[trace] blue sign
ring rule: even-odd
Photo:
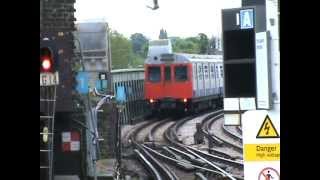
[[[76,90],[81,94],[85,94],[89,92],[89,87],[88,83],[89,79],[88,74],[87,72],[78,72],[78,73],[76,78],[77,84]]]
[[[253,28],[254,26],[254,14],[253,9],[246,9],[244,10],[240,10],[240,28],[242,29],[246,29]]]
[[[100,91],[105,90],[106,90],[107,86],[107,80],[97,80],[95,84],[96,89]]]
[[[125,89],[124,86],[118,86],[116,92],[116,99],[118,102],[122,102],[126,101]]]

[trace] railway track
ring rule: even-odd
[[[169,168],[164,165],[148,151],[146,149],[143,145],[148,136],[148,132],[156,126],[170,120],[166,119],[165,120],[157,121],[154,120],[147,122],[142,123],[135,127],[124,136],[126,144],[125,148],[133,148],[133,153],[134,151],[135,156],[139,161],[145,168],[152,179],[163,180],[179,180],[179,179],[174,172]]]
[[[242,155],[243,150],[242,145],[242,140],[237,137],[232,133],[228,130],[226,130],[223,124],[223,115],[221,112],[220,114],[214,117],[207,121],[203,124],[203,130],[207,137],[211,138],[211,140],[219,146],[223,146],[221,145],[229,147],[229,151],[230,149],[231,148],[239,153],[232,153]]]
[[[177,121],[173,121],[170,119],[165,119],[156,121],[144,122],[132,128],[132,130],[126,133],[123,137],[127,139],[125,141],[127,145],[126,148],[132,148],[135,156],[143,166],[147,169],[147,173],[154,179],[179,179],[189,180],[197,178],[200,179],[243,179],[243,164],[241,160],[235,160],[233,157],[222,151],[217,150],[213,150],[213,154],[211,154],[193,147],[183,144],[183,136],[179,136],[177,132],[183,128],[185,124],[194,119],[198,118],[197,122],[204,124],[210,128],[212,124],[210,119],[218,119],[223,111],[217,111],[210,113],[206,113],[199,116],[192,116],[181,119]],[[222,145],[224,142],[216,138]],[[209,136],[215,138],[215,136]]]
[[[223,125],[222,128],[223,126],[223,131],[228,134],[235,139],[241,143],[242,143],[242,134],[239,134],[238,130],[237,132],[237,127],[233,126],[227,126]]]
[[[237,126],[237,128],[236,128],[238,132],[238,133],[242,135],[242,130],[241,126]]]
[[[198,162],[200,160],[211,167],[211,169],[217,170],[222,173],[224,177],[229,177],[229,179],[243,179],[243,165],[242,161],[236,161],[230,158],[230,156],[221,152],[216,155],[210,154],[196,149],[186,145],[182,143],[181,137],[178,137],[177,132],[184,124],[193,119],[190,117],[181,120],[174,124],[169,128],[168,129],[165,134],[166,140],[182,151],[186,152],[190,155],[196,157]],[[215,111],[217,112],[207,114],[207,116],[205,116],[203,120],[209,121],[210,118],[217,118],[223,112],[221,111]],[[237,172],[233,174],[229,173],[230,172]],[[226,171],[223,169],[228,169],[226,170],[230,171],[228,172]],[[227,168],[230,167],[231,165],[231,168]],[[207,160],[209,159],[210,161]],[[215,162],[213,163],[210,162]]]

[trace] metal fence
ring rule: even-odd
[[[132,124],[136,121],[137,121],[141,118],[147,113],[148,113],[148,109],[146,104],[144,100],[144,69],[122,69],[118,70],[112,70],[112,79],[114,92],[117,93],[116,91],[118,86],[124,86],[125,90],[126,98],[124,113],[121,114],[120,117],[121,124]]]

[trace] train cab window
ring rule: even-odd
[[[160,67],[149,67],[148,70],[148,80],[152,82],[160,82],[161,78]]]
[[[171,79],[171,71],[170,66],[166,66],[165,69],[165,81],[170,81]]]
[[[175,80],[178,81],[186,81],[188,79],[187,76],[187,66],[176,66],[175,69]]]

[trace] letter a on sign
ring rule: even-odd
[[[244,10],[241,10],[240,13],[240,21],[241,29],[246,29],[253,28],[254,21],[253,14],[253,9],[248,9]]]
[[[269,116],[267,114],[258,133],[256,137],[257,138],[280,138],[280,137],[271,120]]]

